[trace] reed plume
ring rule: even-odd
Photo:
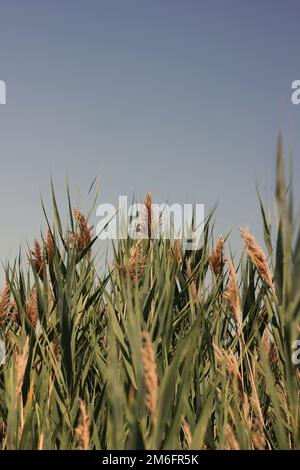
[[[14,299],[10,294],[9,292],[9,288],[7,283],[5,283],[2,292],[0,296],[0,325],[1,327],[3,323],[7,318],[8,320],[17,321],[19,318],[19,313],[17,305]]]
[[[34,287],[27,302],[26,309],[26,315],[27,317],[34,329],[36,329],[38,322],[39,317],[38,314],[38,306],[37,293],[37,289],[35,288]]]
[[[224,294],[224,298],[228,301],[238,327],[239,329],[241,326],[241,312],[239,296],[238,282],[238,278],[233,264],[232,260],[230,260],[229,265],[229,280]]]
[[[240,228],[240,233],[245,243],[246,248],[248,256],[256,267],[260,275],[263,280],[269,287],[275,295],[275,291],[272,279],[272,276],[269,267],[267,263],[267,259],[264,252],[260,246],[257,242],[254,236],[245,230]]]
[[[210,265],[213,271],[216,276],[222,273],[225,262],[224,253],[224,239],[225,238],[221,237],[217,240],[215,248],[212,251],[209,257],[209,259]]]
[[[48,229],[46,234],[45,241],[45,249],[47,254],[48,262],[51,263],[53,259],[54,255],[54,243],[52,234],[50,229]]]
[[[146,395],[145,402],[146,406],[150,412],[153,424],[156,424],[157,412],[158,384],[158,379],[154,351],[153,347],[152,342],[148,333],[144,331],[142,334],[142,360],[143,364],[145,381],[146,389]]]
[[[179,265],[182,263],[182,248],[181,243],[179,239],[175,239],[173,243],[173,246],[169,249],[168,256],[168,260],[171,264],[175,259]]]
[[[9,305],[9,290],[8,285],[6,282],[5,284],[2,291],[0,299],[0,326],[1,326],[7,315],[7,313]]]
[[[33,264],[34,269],[41,279],[43,279],[43,270],[44,262],[43,251],[39,242],[35,238],[34,243],[34,247],[32,251],[31,252]]]
[[[143,253],[142,241],[138,240],[136,244],[130,249],[130,253],[128,271],[133,285],[137,284],[136,283],[144,273],[145,263],[145,259],[146,259]]]
[[[182,248],[181,243],[179,239],[175,239],[173,245],[173,249],[175,257],[179,265],[180,264],[182,263]]]
[[[74,209],[73,213],[78,225],[79,233],[73,233],[68,237],[67,242],[71,245],[75,246],[81,251],[82,251],[91,244],[92,238],[92,234],[93,226],[89,226],[84,216],[78,209]],[[91,255],[91,250],[89,250],[88,255]]]
[[[90,420],[84,403],[81,399],[80,402],[80,408],[81,414],[78,425],[75,430],[75,432],[79,442],[79,449],[82,450],[89,450],[90,448]]]

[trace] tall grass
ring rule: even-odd
[[[100,275],[93,252],[94,237],[92,229],[81,212],[72,208],[69,195],[70,231],[64,231],[53,190],[54,229],[47,219],[48,229],[43,240],[37,241],[28,255],[29,263],[24,267],[19,260],[6,268],[6,282],[0,300],[1,337],[6,343],[6,363],[0,366],[0,442],[3,449],[299,449],[300,373],[292,361],[292,344],[299,334],[300,296],[300,233],[298,220],[294,218],[292,188],[286,187],[281,142],[279,140],[277,161],[276,216],[272,224],[259,196],[266,250],[260,247],[253,234],[241,229],[245,249],[241,259],[232,260],[227,239],[221,238],[213,247],[213,213],[206,221],[200,250],[185,251],[178,241],[152,240],[148,225],[148,241],[121,240],[114,250],[114,259],[105,273]],[[147,213],[151,215],[151,197],[148,193],[146,200]],[[276,230],[276,242],[271,236]]]

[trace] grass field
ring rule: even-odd
[[[0,335],[6,350],[6,360],[0,367],[0,445],[5,449],[300,449],[300,373],[292,358],[292,345],[299,335],[300,297],[300,241],[299,220],[294,216],[292,188],[285,180],[281,141],[279,140],[277,162],[276,207],[272,218],[259,197],[265,246],[259,246],[254,235],[245,230],[240,231],[245,248],[240,259],[231,259],[229,237],[215,239],[213,232],[213,213],[206,220],[201,249],[194,251],[184,251],[180,243],[167,240],[145,240],[122,240],[114,250],[114,259],[104,273],[100,271],[94,256],[95,233],[78,209],[73,210],[68,196],[70,218],[68,231],[62,227],[57,204],[53,190],[54,219],[46,217],[48,228],[43,240],[37,241],[28,254],[29,263],[15,262],[6,267],[6,281],[0,300]],[[146,199],[148,215],[152,214],[150,194]]]

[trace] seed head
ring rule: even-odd
[[[82,400],[80,400],[80,408],[81,414],[78,426],[75,430],[79,443],[79,446],[80,450],[89,450],[90,448],[90,420],[87,412],[86,407]]]
[[[260,275],[263,280],[275,294],[274,286],[272,281],[272,277],[267,261],[265,254],[253,235],[246,231],[247,230],[240,229],[240,233],[245,242],[247,253],[253,263],[256,267]]]
[[[224,241],[223,237],[220,237],[217,241],[215,248],[212,251],[209,257],[209,261],[212,269],[214,273],[216,276],[222,273],[225,261],[224,254]]]
[[[34,287],[27,302],[26,313],[28,319],[32,325],[34,329],[36,329],[38,322],[39,317],[38,312],[38,308],[37,291]]]
[[[157,371],[154,352],[152,342],[148,333],[146,332],[142,332],[142,359],[144,371],[146,390],[146,394],[145,403],[150,412],[153,424],[155,424],[157,415],[157,406],[158,386],[158,382]]]
[[[234,315],[235,321],[239,329],[241,325],[241,313],[239,296],[238,281],[237,275],[233,263],[230,259],[229,266],[229,280],[223,297],[227,300]]]

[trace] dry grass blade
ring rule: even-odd
[[[233,431],[231,426],[227,423],[225,427],[225,436],[230,450],[240,450],[240,447],[236,439]]]
[[[188,448],[191,446],[192,442],[192,437],[190,427],[187,421],[184,416],[182,416],[181,421],[181,426],[186,442]]]
[[[17,398],[21,392],[25,373],[26,368],[28,359],[29,349],[29,338],[27,335],[26,340],[23,349],[22,353],[17,353],[16,356],[16,382],[15,397],[17,400]]]

